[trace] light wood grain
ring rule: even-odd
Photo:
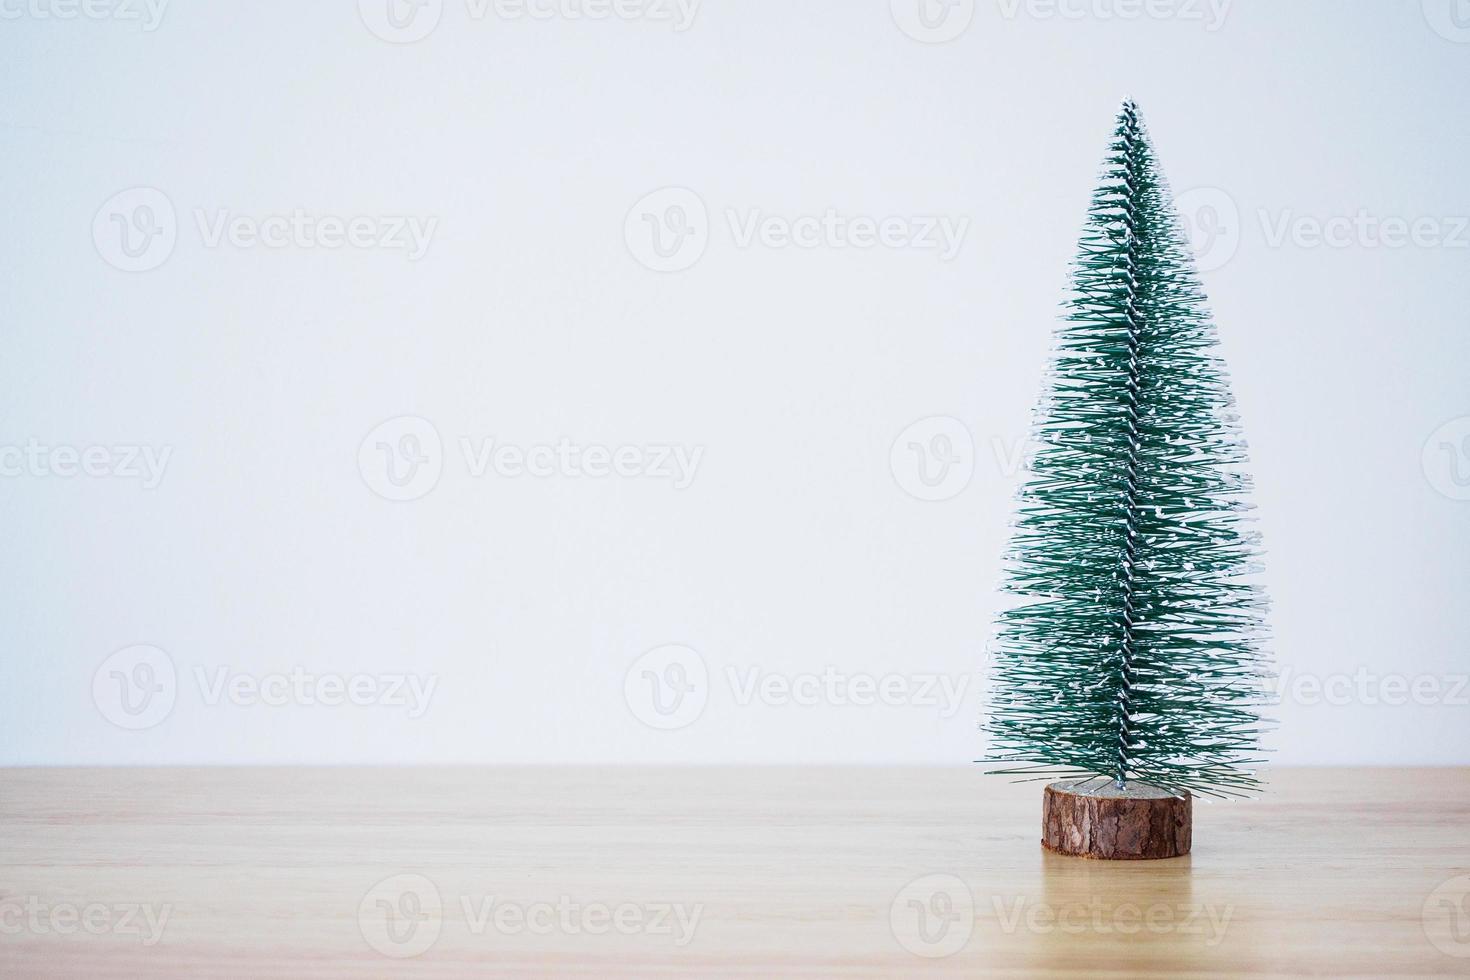
[[[1041,787],[954,769],[416,769],[0,770],[0,976],[74,977],[847,976],[957,976],[1466,975],[1470,968],[1470,770],[1278,770],[1260,801],[1196,805],[1194,853],[1156,862],[1098,862],[1045,854],[1038,843]],[[443,903],[436,939],[416,958],[393,958],[375,950],[367,934],[383,942],[386,914],[366,896],[383,880],[406,874],[428,878]],[[664,904],[699,916],[690,936],[670,915],[667,931],[591,934],[602,922],[587,907],[632,907],[649,927]],[[477,932],[471,917],[492,896],[497,908],[548,905],[556,918],[546,935],[491,922]],[[156,944],[122,927],[122,911],[133,904],[168,912]],[[56,934],[49,916],[89,908],[99,933]]]

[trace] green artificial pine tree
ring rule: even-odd
[[[992,706],[987,725],[996,772],[1082,780],[1099,776],[1118,792],[1140,783],[1172,794],[1243,795],[1258,787],[1253,772],[1265,699],[1263,595],[1243,577],[1257,571],[1258,535],[1250,526],[1245,442],[1240,438],[1225,366],[1216,353],[1216,334],[1170,194],[1136,105],[1130,99],[1120,110],[1099,188],[1092,199],[1050,377],[1050,391],[1036,411],[1031,475],[1021,491],[1005,590],[1027,598],[1002,614],[995,640]]]

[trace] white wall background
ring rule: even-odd
[[[1470,763],[1470,691],[1465,690],[1470,494],[1470,182],[1470,14],[1446,0],[1157,1],[1139,18],[1127,0],[958,3],[930,45],[906,0],[704,0],[685,31],[662,19],[534,19],[469,0],[430,0],[407,30],[434,29],[415,44],[385,42],[387,1],[168,3],[155,23],[102,0],[71,20],[66,0],[5,0],[0,36],[0,209],[5,352],[0,358],[0,484],[6,545],[0,572],[0,763],[389,762],[967,763],[985,751],[975,727],[1019,445],[1036,395],[1082,214],[1120,96],[1137,97],[1205,250],[1206,276],[1254,453],[1279,660],[1290,680],[1275,741],[1280,763]],[[472,474],[459,441],[681,448],[702,453],[689,487],[661,477]],[[791,220],[831,210],[845,217],[969,220],[955,257],[920,248],[741,245],[727,212]],[[256,221],[300,209],[308,217],[437,220],[426,255],[373,247],[208,243],[220,213]],[[373,429],[401,415],[426,419],[443,442],[411,501],[393,502]],[[904,430],[935,415],[960,420],[945,500],[923,501]],[[798,705],[740,688],[754,677],[776,685],[829,670],[907,703],[860,705],[845,687]],[[669,186],[698,195],[680,271],[656,273],[643,214],[674,222]],[[665,645],[680,644],[691,690],[672,715],[657,714],[643,669],[672,680]],[[132,472],[121,446],[169,456],[155,487]],[[417,706],[389,689],[404,675],[436,688]],[[341,682],[369,703],[324,706]],[[125,257],[118,220],[133,220],[137,260]],[[1331,219],[1341,240],[1314,242],[1311,222]],[[1394,225],[1422,219],[1415,242],[1401,243]]]

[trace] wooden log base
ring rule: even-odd
[[[1192,798],[1187,792],[1181,799],[1153,786],[1131,783],[1120,789],[1112,779],[1096,779],[1053,783],[1044,788],[1042,845],[1052,851],[1087,858],[1129,860],[1171,858],[1189,854],[1192,841]]]

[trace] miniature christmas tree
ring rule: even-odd
[[[992,707],[987,725],[996,772],[1065,779],[1047,788],[1044,841],[1057,850],[1107,857],[1169,856],[1189,851],[1190,794],[1244,795],[1258,786],[1250,769],[1262,726],[1264,598],[1244,577],[1257,570],[1258,535],[1250,526],[1245,451],[1214,329],[1181,226],[1135,103],[1125,101],[1088,216],[1046,396],[1036,411],[1031,475],[1021,492],[1006,589],[1027,599],[1002,614],[995,643]]]

